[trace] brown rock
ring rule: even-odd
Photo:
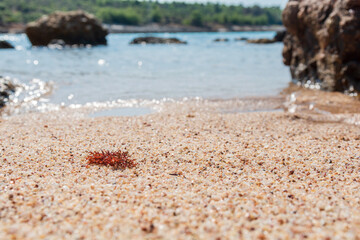
[[[168,38],[150,37],[138,37],[140,38],[136,38],[129,44],[185,44],[187,43],[176,38]]]
[[[360,90],[360,0],[290,0],[283,12],[283,22],[289,34],[285,37],[284,41],[283,58],[284,64],[289,65],[293,79],[299,81],[303,84],[314,83],[319,83],[323,89],[333,91],[351,92]]]
[[[35,22],[29,23],[27,26],[25,31],[29,39],[33,46],[47,46],[52,40],[63,40],[66,45],[107,45],[106,35],[109,33],[94,16],[82,11],[72,11],[70,12],[56,12],[48,16],[44,16]]]
[[[0,40],[0,49],[13,49],[14,48],[9,42],[2,40]]]
[[[285,30],[280,30],[282,31],[277,31],[274,37],[275,38],[270,39],[266,38],[254,39],[247,40],[247,43],[260,44],[269,44],[279,42],[283,42],[287,34],[287,31]]]
[[[229,42],[229,39],[225,38],[218,38],[213,40],[215,41],[213,42]]]
[[[249,39],[246,37],[238,37],[240,38],[235,38],[235,41],[246,41]]]
[[[286,30],[281,30],[283,31],[277,31],[275,36],[274,39],[276,42],[283,42],[286,36],[287,32]]]
[[[269,44],[274,43],[277,41],[274,39],[260,38],[262,39],[253,39],[247,40],[247,43],[258,44]]]
[[[16,86],[10,79],[6,78],[4,78],[0,76],[0,108],[4,107],[7,102],[9,101],[10,95],[14,94],[16,90]]]

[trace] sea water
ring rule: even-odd
[[[246,37],[250,39],[259,38],[272,38],[276,32],[233,32],[229,33],[183,33],[141,34],[111,34],[107,36],[108,46],[63,48],[32,47],[25,34],[13,35],[0,35],[0,39],[6,40],[15,46],[17,50],[0,50],[0,76],[7,76],[15,80],[22,86],[22,90],[18,93],[14,104],[18,104],[21,111],[45,111],[60,107],[91,106],[126,107],[137,106],[143,102],[179,101],[192,98],[213,100],[252,97],[275,96],[288,85],[291,79],[288,68],[282,64],[282,43],[266,44],[249,44],[244,41],[235,41],[236,38]],[[137,37],[150,35],[161,37],[175,37],[188,43],[184,45],[130,45],[131,40]],[[217,38],[228,38],[229,42],[213,42]]]

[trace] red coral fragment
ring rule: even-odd
[[[119,150],[117,151],[105,151],[101,150],[103,151],[98,151],[90,152],[86,158],[88,162],[88,164],[102,165],[107,166],[111,166],[115,169],[121,169],[132,168],[136,166],[137,165],[133,159],[131,159],[128,152]]]

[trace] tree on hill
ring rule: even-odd
[[[282,24],[281,17],[281,9],[278,7],[267,7],[263,8],[259,6],[245,7],[241,5],[225,5],[216,3],[198,4],[200,3],[167,2],[164,3],[148,1],[126,0],[56,0],[1,0],[0,5],[0,23],[6,24],[11,23],[26,23],[34,20],[45,14],[49,14],[57,10],[65,11],[81,9],[94,14],[105,23],[115,24],[142,25],[151,22],[166,24],[172,23],[177,24],[186,24],[196,26],[209,26],[214,24],[233,25],[267,25]]]

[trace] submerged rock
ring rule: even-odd
[[[66,45],[66,44],[64,40],[60,39],[54,39],[52,40],[51,40],[49,44],[47,46],[52,49],[61,49],[67,46]]]
[[[229,39],[225,38],[218,38],[213,41],[215,42],[229,42]]]
[[[308,84],[315,83],[320,84],[321,88],[326,90],[347,92],[360,91],[360,1],[356,0],[344,0],[340,1],[326,0],[291,0],[287,5],[283,12],[283,21],[288,33],[284,39],[283,60],[284,64],[289,65],[293,80],[299,81],[303,84]]]
[[[12,49],[15,47],[13,46],[8,42],[3,40],[0,40],[0,49]]]
[[[262,38],[260,39],[253,39],[247,40],[247,43],[258,44],[269,44],[277,42],[275,39],[272,39]]]
[[[286,30],[281,30],[283,31],[277,31],[275,37],[273,39],[277,42],[283,42],[286,36],[287,32]]]
[[[10,95],[14,94],[16,90],[16,86],[10,79],[4,78],[0,76],[0,108],[4,107],[7,102],[9,101]]]
[[[70,12],[56,12],[48,16],[44,16],[35,22],[32,22],[27,25],[25,31],[29,39],[33,46],[47,46],[52,42],[62,40],[67,45],[106,45],[107,43],[106,37],[108,32],[96,18],[92,15],[82,11],[72,11]]]
[[[235,38],[235,41],[246,41],[249,39],[246,37],[238,37],[240,38]]]
[[[266,38],[254,39],[247,40],[247,43],[260,44],[269,44],[279,42],[283,42],[287,33],[286,29],[281,31],[277,31],[275,37],[271,39]]]
[[[187,44],[187,42],[179,40],[180,39],[174,38],[169,38],[151,37],[138,37],[140,38],[136,38],[131,41],[130,44]]]

